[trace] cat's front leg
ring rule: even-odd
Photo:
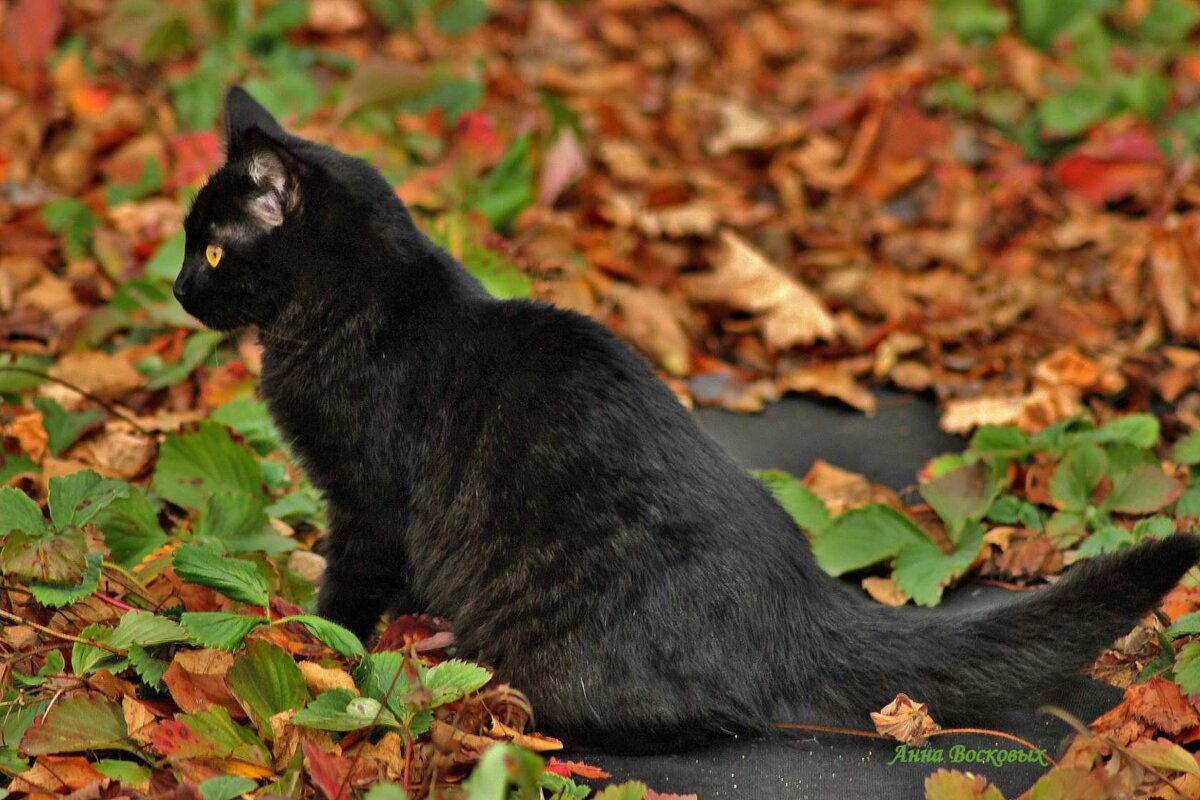
[[[326,540],[326,569],[318,590],[317,614],[349,629],[366,643],[383,613],[401,603],[411,603],[406,568],[402,553],[394,552],[369,529],[338,525],[331,530]]]

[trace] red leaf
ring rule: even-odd
[[[574,775],[591,780],[609,779],[610,774],[599,768],[582,762],[570,761],[560,761],[551,755],[545,767],[545,771],[553,773],[565,778]]]
[[[1090,143],[1059,160],[1052,168],[1053,175],[1065,187],[1097,206],[1126,197],[1161,183],[1166,175],[1165,161],[1153,140],[1145,134],[1135,131],[1119,135],[1100,143]]]
[[[19,65],[26,68],[41,67],[60,33],[63,25],[63,13],[59,0],[19,0],[9,11],[5,22],[4,45],[8,55],[14,58]]]
[[[351,759],[340,757],[320,750],[317,745],[310,741],[303,741],[302,747],[309,773],[313,782],[322,792],[328,800],[350,800],[345,788],[348,784],[348,776],[353,763]]]
[[[207,178],[223,161],[220,137],[213,131],[201,131],[199,132],[179,134],[170,138],[170,145],[175,164],[173,178],[175,187],[191,185],[201,179]]]

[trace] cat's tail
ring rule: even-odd
[[[820,616],[826,624],[822,639],[808,640],[820,652],[808,654],[821,676],[820,685],[807,687],[805,704],[840,720],[864,722],[867,712],[880,708],[900,692],[930,705],[930,715],[944,725],[984,723],[1011,709],[1029,707],[1065,678],[1084,669],[1113,641],[1131,630],[1200,559],[1200,536],[1180,534],[1079,563],[1052,587],[1023,594],[1002,605],[976,609],[892,609],[870,602],[859,593],[852,604],[836,597]]]

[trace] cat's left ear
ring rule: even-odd
[[[300,164],[285,146],[266,133],[256,129],[251,129],[243,135],[243,157],[248,175],[255,185],[255,192],[246,205],[247,211],[263,230],[269,230],[282,225],[286,217],[299,207],[301,199]]]
[[[240,86],[233,86],[226,94],[224,111],[227,161],[234,162],[244,155],[247,134],[256,130],[281,138],[286,135],[280,125],[271,114]]]

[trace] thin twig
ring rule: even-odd
[[[106,650],[117,655],[126,656],[126,651],[101,642],[86,639],[57,631],[30,621],[9,612],[0,610],[0,618],[6,619],[15,623],[25,625],[45,634],[76,643],[88,645]]]
[[[1008,740],[1018,743],[1030,750],[1040,754],[1052,764],[1056,766],[1056,762],[1046,754],[1043,749],[1018,736],[1001,731],[982,728],[951,728],[937,730],[924,735],[927,739],[938,736],[954,734],[970,734],[985,735]],[[845,735],[884,740],[893,740],[893,738],[874,732],[837,727],[794,723],[775,723],[774,727],[781,729],[807,731]]]
[[[63,386],[98,404],[112,415],[128,423],[141,434],[149,436],[152,432],[144,428],[135,420],[118,409],[108,402],[70,382],[41,371],[23,367],[8,365],[0,365],[0,373],[5,371],[21,373],[37,377]]]

